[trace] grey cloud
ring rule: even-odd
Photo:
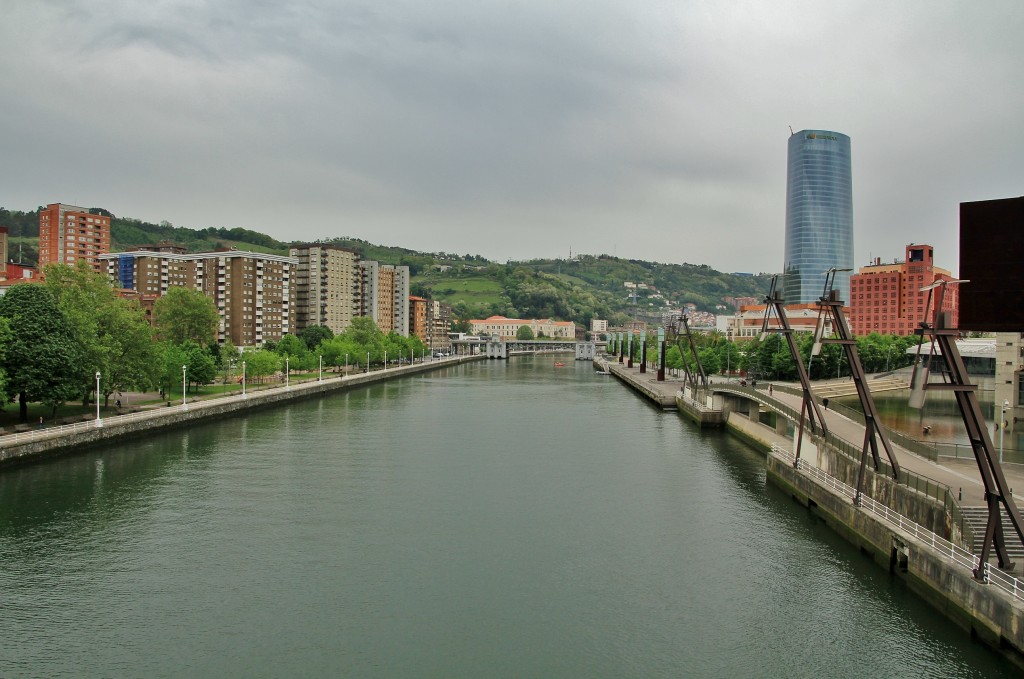
[[[1024,95],[1014,84],[1023,64],[1014,29],[1022,17],[1017,3],[993,3],[984,14],[968,3],[902,3],[882,13],[870,4],[790,2],[740,6],[701,3],[367,2],[187,2],[137,3],[93,2],[13,3],[13,25],[33,24],[33,34],[0,26],[0,85],[10,94],[0,124],[19,133],[0,140],[5,207],[28,208],[57,199],[103,204],[116,213],[195,226],[246,226],[284,239],[347,235],[431,250],[473,251],[501,260],[591,250],[647,259],[707,263],[724,270],[772,271],[781,265],[787,126],[838,129],[853,138],[856,259],[898,256],[909,241],[933,240],[940,263],[954,269],[958,201],[1021,194],[1019,113]],[[103,163],[54,163],[68,149]]]

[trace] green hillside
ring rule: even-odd
[[[570,260],[544,259],[497,264],[477,255],[420,252],[400,247],[378,245],[360,239],[340,237],[321,242],[358,251],[361,258],[410,267],[413,294],[444,301],[452,305],[456,316],[463,321],[498,314],[511,317],[568,319],[588,327],[592,318],[604,318],[617,325],[633,318],[657,323],[665,310],[691,304],[704,311],[720,312],[727,306],[724,297],[761,296],[769,289],[770,276],[762,274],[756,276],[722,273],[705,265],[675,264],[622,259],[606,255],[579,255]],[[169,240],[193,253],[227,247],[273,254],[287,254],[289,244],[248,229],[215,227],[192,229],[165,222],[153,223],[131,218],[112,217],[112,248],[115,252]],[[35,264],[38,234],[38,210],[24,212],[0,209],[0,225],[9,228],[11,256],[16,257],[20,243],[24,263]],[[637,284],[637,288],[627,289],[626,282]]]

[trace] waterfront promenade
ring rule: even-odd
[[[362,373],[343,375],[334,374],[318,380],[308,380],[219,397],[197,400],[120,415],[8,434],[0,436],[0,467],[58,455],[79,448],[96,445],[138,435],[143,432],[186,425],[197,421],[247,412],[255,409],[358,387],[392,379],[445,368],[469,361],[485,359],[483,355],[461,355],[434,359]]]
[[[930,460],[891,441],[894,453],[901,467],[950,488],[964,506],[984,506],[983,487],[974,457],[939,457],[937,461]],[[606,361],[610,371],[636,390],[651,392],[647,397],[661,406],[674,399],[685,384],[684,379],[666,377],[665,381],[657,382],[655,370],[641,374],[638,367],[628,368],[613,359]],[[761,402],[769,410],[774,403],[799,412],[803,398],[785,388],[795,389],[796,385],[781,383],[771,383],[784,388],[773,388],[769,394],[769,382],[762,382],[755,388],[749,387],[743,388],[735,381],[726,382],[718,381],[711,387],[726,390],[733,389]],[[864,425],[831,409],[824,409],[823,414],[830,431],[857,449],[861,448],[864,437]],[[765,439],[767,443],[790,449],[793,444],[793,438],[780,434],[767,425],[759,425],[758,437]],[[1024,492],[1024,465],[1004,463],[1003,470],[1010,487]]]

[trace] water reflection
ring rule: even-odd
[[[662,412],[582,361],[554,370],[547,358],[477,363],[160,435],[0,474],[0,587],[6,596],[0,666],[10,676],[559,676],[563,677],[740,676],[892,676],[1012,677],[1001,659],[979,647],[783,493],[764,484],[764,456],[723,433],[700,431],[675,414]]]

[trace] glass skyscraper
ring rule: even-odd
[[[788,144],[788,160],[785,253],[783,284],[784,298],[787,304],[815,302],[822,294],[825,281],[824,273],[831,268],[853,269],[853,223],[850,138],[844,134],[821,130],[803,130],[790,136]],[[850,272],[836,274],[834,287],[842,300],[849,302]]]

